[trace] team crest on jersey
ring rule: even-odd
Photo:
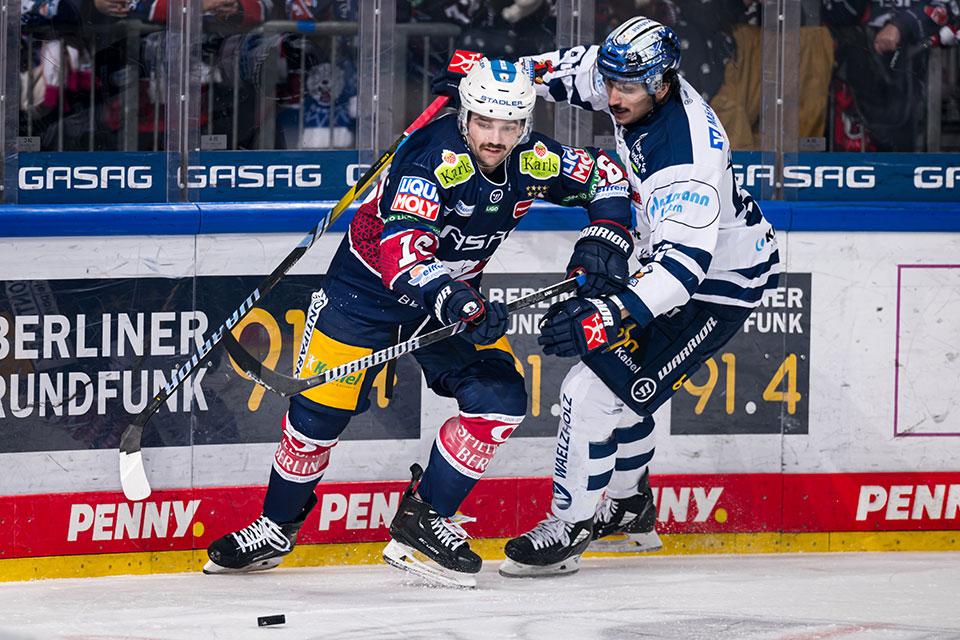
[[[435,169],[434,173],[442,186],[448,189],[468,181],[474,174],[475,170],[468,154],[457,154],[452,151],[444,150],[442,154],[442,164]]]
[[[586,184],[589,179],[594,166],[595,162],[588,152],[582,149],[563,146],[564,152],[562,160],[562,170],[565,175],[580,183]]]
[[[519,156],[520,162],[520,172],[541,180],[560,175],[560,159],[559,155],[550,151],[541,141],[537,141],[532,149],[521,152]]]
[[[437,186],[422,178],[414,176],[403,176],[400,181],[397,191],[391,206],[391,210],[402,213],[409,213],[431,221],[437,220],[439,211],[439,200]]]

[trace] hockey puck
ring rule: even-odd
[[[258,626],[262,627],[281,624],[285,623],[285,614],[280,614],[278,615],[261,616],[257,618]]]

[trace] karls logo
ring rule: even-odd
[[[153,185],[152,169],[148,166],[78,166],[74,167],[62,166],[52,166],[48,167],[20,167],[19,172],[19,189],[28,191],[33,190],[59,189],[78,190],[115,189],[150,189]]]
[[[67,535],[67,542],[82,540],[103,541],[109,540],[164,538],[180,538],[186,535],[200,504],[200,500],[128,503],[130,502],[91,504],[81,503],[71,505]]]
[[[782,187],[787,188],[797,188],[834,186],[838,188],[871,189],[876,183],[874,168],[870,166],[816,166],[787,165],[783,167]],[[777,181],[774,166],[765,164],[749,165],[733,164],[736,182],[748,188],[764,184],[773,187]]]
[[[907,484],[890,486],[872,485],[861,485],[859,494],[856,515],[856,521],[866,521],[871,514],[878,514],[872,519],[882,519],[888,521],[913,520],[929,519],[934,520],[949,519],[956,520],[960,515],[960,484],[943,485]]]

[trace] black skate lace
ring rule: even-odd
[[[233,534],[242,553],[268,544],[276,550],[284,552],[290,550],[290,541],[282,532],[280,526],[265,516],[261,516],[249,526]]]
[[[450,518],[445,518],[439,517],[431,520],[431,527],[435,534],[442,544],[452,550],[456,550],[465,543],[466,538],[470,537],[462,527],[460,523],[467,523],[476,521],[476,519],[471,517],[460,514],[456,514]]]
[[[574,525],[563,521],[559,519],[553,514],[549,514],[547,518],[542,521],[533,529],[523,535],[530,539],[533,545],[534,549],[539,549],[559,541],[565,546],[570,546],[570,539],[569,535]]]

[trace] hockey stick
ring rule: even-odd
[[[457,322],[391,346],[366,356],[324,371],[314,376],[299,378],[283,375],[265,366],[241,346],[231,331],[224,332],[223,339],[225,347],[240,369],[257,383],[283,397],[295,395],[337,379],[395,359],[402,355],[465,331],[465,323]],[[507,304],[508,311],[513,312],[564,293],[572,292],[584,282],[586,276],[580,275],[536,291]]]
[[[430,122],[451,99],[447,96],[440,96],[434,100],[379,159],[337,203],[325,217],[320,221],[242,303],[204,342],[191,358],[182,364],[171,379],[125,429],[121,437],[119,449],[119,465],[121,485],[126,498],[133,501],[142,500],[149,496],[151,491],[142,462],[141,443],[143,430],[148,421],[170,397],[195,368],[205,361],[213,349],[234,326],[251,311],[259,299],[267,294],[313,245],[340,215],[376,178],[391,161],[397,150],[412,132]]]

